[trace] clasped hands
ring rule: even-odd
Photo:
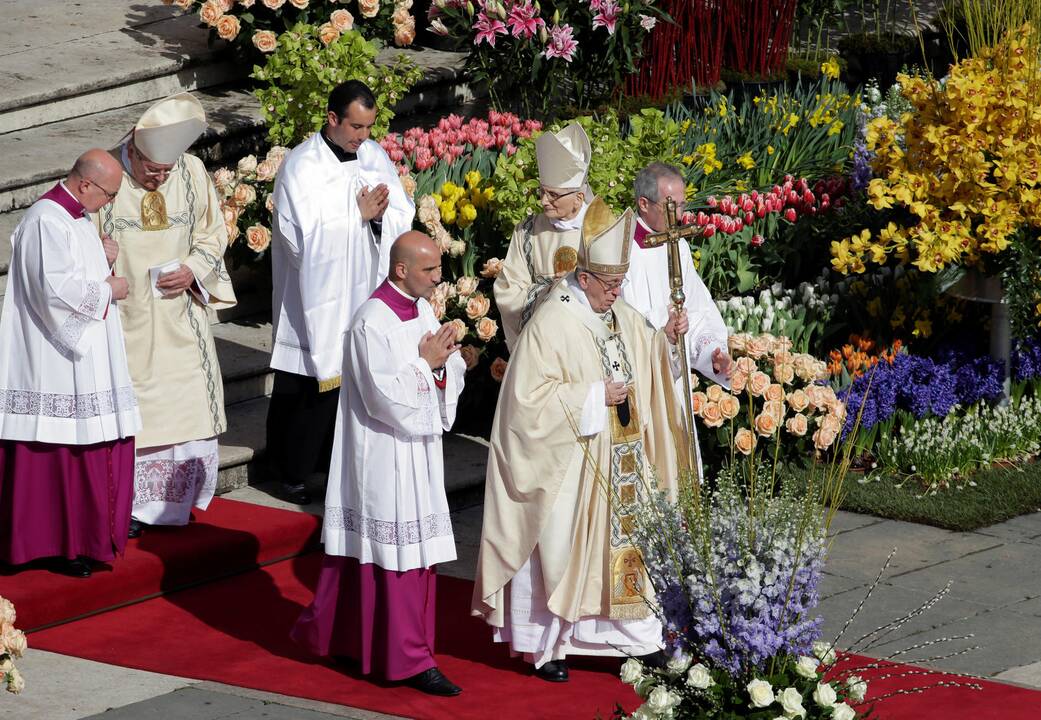
[[[373,220],[380,220],[389,204],[389,190],[387,186],[381,183],[374,188],[364,187],[357,195],[357,201],[362,220],[366,222]]]
[[[427,332],[421,339],[419,345],[419,354],[427,363],[431,369],[438,369],[444,367],[449,357],[460,349],[460,345],[456,340],[456,330],[454,326],[449,324],[443,324],[435,333]]]

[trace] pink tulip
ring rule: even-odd
[[[765,238],[760,234],[752,235],[750,242],[753,247],[758,247],[762,246],[765,242]]]
[[[797,218],[797,214],[794,208],[790,208],[785,211],[784,217],[787,221],[791,222],[795,222]]]

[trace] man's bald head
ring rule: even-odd
[[[389,277],[398,287],[410,295],[429,299],[437,285],[441,280],[441,254],[435,242],[427,235],[418,231],[408,231],[397,238],[391,247]]]
[[[88,211],[94,212],[113,200],[121,185],[123,170],[118,161],[107,151],[95,148],[83,153],[75,162],[66,180],[66,186]]]

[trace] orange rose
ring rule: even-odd
[[[485,262],[480,274],[481,276],[487,278],[494,278],[498,276],[502,269],[503,261],[500,259],[492,257]]]
[[[327,22],[318,27],[318,33],[319,38],[323,45],[328,46],[340,37],[340,33],[332,24]]]
[[[490,300],[482,293],[475,293],[468,301],[466,307],[466,314],[472,320],[477,320],[487,315],[490,308]]]
[[[754,426],[757,433],[761,436],[767,437],[773,435],[777,428],[778,423],[775,417],[771,414],[765,412],[756,416],[754,420]]]
[[[480,352],[475,346],[467,344],[462,346],[460,350],[461,357],[463,358],[468,371],[473,369],[478,364]]]
[[[773,382],[766,389],[764,396],[766,400],[770,401],[781,402],[784,398],[784,391],[782,386]]]
[[[800,413],[793,416],[786,421],[785,426],[788,432],[795,436],[801,437],[805,435],[808,429],[808,420],[806,416]]]
[[[338,9],[331,14],[330,21],[337,31],[342,32],[350,31],[353,28],[354,18],[352,14],[345,9]]]
[[[739,414],[741,406],[740,402],[734,395],[724,395],[719,401],[719,407],[724,419],[731,420]]]
[[[737,451],[746,456],[751,454],[756,445],[756,438],[748,428],[740,428],[737,432],[735,436],[734,444]]]
[[[812,437],[815,447],[819,450],[823,451],[830,447],[835,441],[837,437],[837,434],[829,430],[822,427],[815,431]]]
[[[749,389],[753,396],[759,397],[764,394],[771,383],[768,375],[760,371],[756,371],[750,375],[749,382]]]
[[[692,411],[695,416],[701,416],[708,402],[706,394],[703,392],[696,392],[692,394]]]
[[[487,343],[495,337],[499,329],[496,321],[486,316],[479,319],[476,324],[476,331],[478,338]]]
[[[707,427],[714,428],[722,426],[724,420],[719,403],[708,401],[702,411],[701,416],[704,423]]]
[[[246,243],[253,251],[259,253],[264,251],[270,246],[271,238],[271,234],[269,229],[261,225],[252,225],[246,231]]]
[[[711,402],[718,403],[724,394],[722,386],[716,385],[711,385],[706,392],[707,399]]]
[[[787,396],[787,400],[788,404],[795,412],[800,413],[804,411],[809,405],[809,400],[805,391],[801,389],[797,389]]]
[[[490,367],[490,375],[498,382],[502,382],[508,366],[507,361],[501,357],[497,357],[492,363]]]
[[[224,15],[218,19],[216,26],[219,37],[226,41],[230,41],[237,37],[241,28],[239,19],[233,15]]]

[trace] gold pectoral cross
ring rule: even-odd
[[[681,226],[676,223],[676,202],[669,195],[665,199],[665,214],[666,230],[646,236],[643,241],[646,246],[653,248],[667,243],[670,286],[670,299],[676,312],[685,312],[685,294],[683,290],[683,276],[680,255],[681,250],[680,241],[689,238],[701,237],[703,233],[702,229],[694,225]],[[698,472],[694,420],[690,380],[690,371],[684,333],[678,335],[676,346],[679,354],[684,393],[684,410],[688,433],[688,460],[690,471],[698,477]]]

